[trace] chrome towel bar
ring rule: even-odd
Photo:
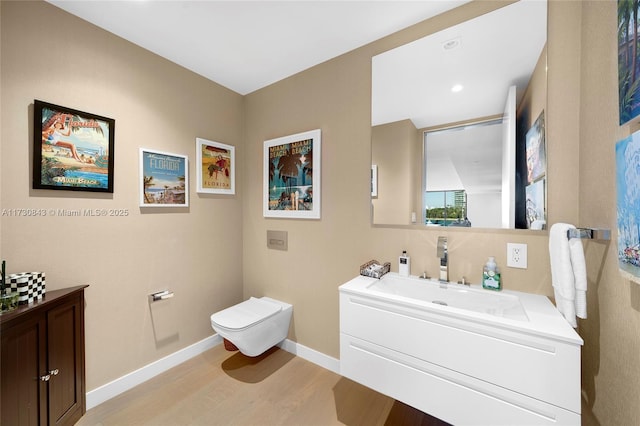
[[[608,229],[577,228],[576,228],[574,229],[569,229],[567,232],[567,239],[576,238],[584,239],[603,240],[611,240],[611,231]]]

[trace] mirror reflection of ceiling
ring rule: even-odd
[[[499,193],[502,189],[502,134],[503,130],[501,121],[490,122],[425,133],[425,142],[424,151],[427,164],[425,168],[426,178],[426,191],[448,191],[464,189],[467,194]]]
[[[546,41],[547,1],[533,0],[522,0],[497,10],[376,56],[372,60],[372,125],[378,125],[410,118],[417,128],[430,127],[495,115],[502,113],[509,86],[516,85],[519,96],[523,93]],[[451,89],[456,85],[462,85],[463,89],[455,94]]]

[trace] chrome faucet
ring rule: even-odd
[[[438,237],[437,250],[437,257],[440,258],[440,264],[439,281],[444,282],[448,282],[448,260],[447,237]]]

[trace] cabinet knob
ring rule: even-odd
[[[47,374],[42,376],[41,375],[40,380],[45,382],[49,381],[51,376],[49,375],[51,374]]]
[[[54,369],[49,371],[49,374],[54,376],[59,374],[59,369]]]

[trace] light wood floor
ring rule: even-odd
[[[253,425],[266,426],[275,425],[324,426],[334,425],[441,426],[445,423],[280,349],[273,349],[259,357],[249,358],[237,352],[227,352],[222,344],[88,411],[76,426],[99,425],[152,425],[156,426],[183,425]]]

